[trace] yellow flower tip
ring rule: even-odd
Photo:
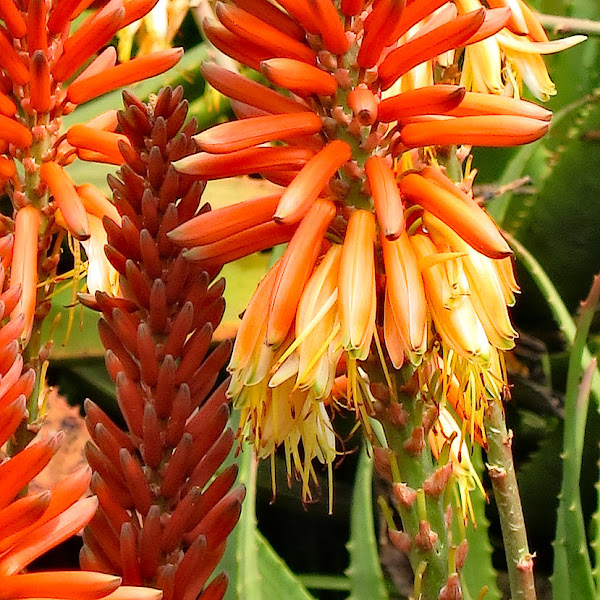
[[[452,465],[452,473],[458,483],[462,514],[465,522],[469,519],[475,524],[470,494],[476,488],[485,496],[482,484],[471,462],[469,449],[464,439],[463,431],[447,408],[440,406],[438,419],[429,432],[428,439],[434,458],[439,458],[444,452],[448,453],[449,460]]]
[[[448,247],[452,250],[461,254],[461,264],[468,283],[469,294],[474,308],[490,342],[499,349],[508,350],[514,347],[514,340],[517,336],[517,332],[513,328],[508,314],[506,300],[508,289],[499,272],[494,260],[483,255],[472,248],[457,235],[453,230],[429,213],[425,211],[423,215],[423,222],[437,247]]]
[[[349,219],[342,251],[339,278],[339,311],[343,345],[353,358],[364,360],[369,352],[375,328],[376,296],[374,246],[376,229],[375,216],[371,212],[363,210],[355,210]]]
[[[469,287],[460,281],[460,274],[456,283],[449,278],[449,273],[442,262],[433,260],[439,252],[429,237],[421,233],[411,236],[410,241],[418,260],[422,275],[428,304],[436,330],[444,343],[471,362],[481,365],[489,365],[491,357],[492,348],[468,294],[460,288]]]
[[[90,238],[90,233],[89,224],[86,211],[73,183],[70,178],[59,164],[52,161],[48,161],[43,164],[40,169],[40,175],[41,179],[49,188],[61,212],[70,233],[78,240],[84,240]]]
[[[341,351],[337,305],[339,270],[342,248],[339,244],[334,244],[323,257],[304,289],[297,311],[295,332],[296,336],[291,348],[297,349],[298,357],[297,376],[297,385],[302,389],[310,389],[316,399],[322,399],[330,393]]]
[[[386,293],[389,308],[388,325],[386,337],[386,345],[389,338],[392,345],[394,355],[398,358],[400,343],[411,358],[411,362],[415,361],[420,362],[420,357],[427,348],[427,334],[428,314],[424,288],[416,257],[411,245],[407,234],[403,233],[397,240],[391,241],[382,236],[381,240],[385,270],[387,278]],[[399,341],[395,341],[395,337],[399,337]]]
[[[316,263],[326,231],[336,212],[335,204],[327,200],[317,199],[304,217],[281,259],[281,264],[278,270],[271,297],[267,330],[267,344],[277,347],[282,343],[286,336],[294,319],[302,291]]]
[[[267,318],[271,295],[280,265],[279,260],[267,273],[260,282],[245,311],[237,334],[228,369],[231,373],[245,368],[258,358],[260,353],[259,349],[265,340]]]

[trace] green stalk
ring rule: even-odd
[[[521,502],[518,489],[512,456],[511,443],[512,432],[507,431],[503,409],[499,402],[491,401],[485,413],[484,424],[489,446],[487,454],[488,469],[499,515],[507,563],[512,600],[536,600],[536,595],[533,574],[533,557],[529,550]]]
[[[404,484],[417,493],[412,503],[398,501],[395,506],[400,515],[404,531],[409,536],[411,543],[408,554],[415,576],[415,585],[414,596],[423,600],[437,600],[451,573],[449,566],[450,541],[445,521],[444,494],[434,495],[423,492],[423,484],[437,469],[426,441],[427,431],[423,431],[425,403],[420,397],[401,396],[401,413],[407,419],[405,425],[384,416],[380,417],[385,431],[389,448],[393,452],[397,462],[397,471],[401,476],[401,481],[395,481],[394,484]],[[432,534],[430,547],[424,542],[429,528]],[[424,442],[419,452],[416,442],[420,437]],[[392,401],[390,408],[398,408]],[[392,412],[389,408],[387,412],[391,417]]]

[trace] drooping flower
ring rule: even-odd
[[[512,146],[536,140],[548,130],[551,113],[532,103],[501,95],[506,82],[493,71],[506,57],[494,36],[511,25],[511,10],[435,0],[362,2],[286,1],[262,13],[251,6],[216,4],[217,22],[206,20],[204,33],[218,49],[263,74],[275,90],[209,62],[202,71],[209,84],[232,99],[239,121],[216,126],[194,137],[201,152],[176,162],[176,170],[202,180],[257,173],[282,187],[281,195],[255,199],[196,217],[170,234],[171,240],[188,249],[184,256],[202,264],[236,259],[252,251],[291,241],[284,257],[263,280],[243,318],[231,365],[232,381],[229,392],[242,412],[241,433],[255,443],[262,456],[291,441],[297,446],[301,397],[310,408],[318,400],[327,409],[334,373],[347,373],[346,403],[367,425],[373,404],[369,394],[368,361],[373,359],[372,341],[382,348],[382,364],[399,368],[406,362],[430,370],[433,356],[453,357],[476,370],[487,373],[494,363],[497,348],[510,348],[515,334],[506,317],[506,304],[511,304],[510,248],[484,209],[472,198],[470,173],[460,174],[457,184],[448,177],[443,164],[455,145]],[[470,59],[464,52],[490,41],[487,53],[496,61]],[[313,214],[317,206],[335,207],[326,225]],[[312,429],[302,441],[306,449],[322,438]],[[472,375],[469,368],[458,369],[463,387]],[[334,451],[305,456],[329,460]],[[461,65],[470,70],[461,86]],[[493,313],[487,308],[490,301],[502,309]],[[288,385],[288,396],[274,392]],[[264,422],[281,424],[279,428],[263,427]],[[294,465],[304,482],[303,466]],[[471,82],[488,80],[492,83],[474,86]],[[441,225],[427,229],[427,219]],[[217,224],[215,236],[205,233]],[[480,279],[495,283],[488,289]],[[489,398],[477,391],[479,402]]]

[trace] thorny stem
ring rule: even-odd
[[[600,36],[600,22],[589,19],[576,18],[544,14],[537,13],[537,16],[542,25],[547,29],[557,33],[564,33],[581,34],[593,36]]]
[[[512,432],[507,432],[503,409],[499,402],[491,401],[484,417],[484,423],[489,446],[487,454],[487,465],[499,514],[507,563],[512,600],[536,600],[533,572],[533,556],[529,550],[522,507],[517,484],[511,449]]]
[[[450,542],[445,520],[443,494],[436,497],[423,492],[424,481],[435,471],[436,466],[425,442],[419,452],[416,445],[415,429],[423,427],[424,402],[422,398],[402,395],[399,399],[402,403],[402,413],[408,418],[406,424],[393,423],[387,418],[381,418],[390,450],[394,451],[398,464],[398,469],[402,476],[402,481],[393,483],[404,484],[417,493],[412,503],[394,502],[401,518],[403,529],[410,536],[411,546],[408,555],[415,574],[415,598],[426,600],[437,600],[441,589],[445,586],[449,576],[449,556]],[[430,528],[431,535],[435,537],[429,548],[424,542],[424,524]],[[425,440],[428,432],[424,432]]]

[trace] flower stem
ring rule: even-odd
[[[537,15],[540,22],[545,28],[550,30],[555,33],[562,33],[581,34],[593,36],[600,36],[600,22],[589,19],[576,18],[544,14],[538,14]]]
[[[437,469],[427,443],[426,416],[428,406],[420,396],[400,395],[401,405],[393,401],[387,411],[389,418],[380,418],[384,427],[389,448],[394,454],[402,480],[394,482],[394,487],[399,487],[403,492],[395,494],[395,506],[401,518],[404,531],[410,539],[408,554],[415,576],[415,597],[424,600],[437,600],[450,575],[449,566],[449,554],[451,543],[446,526],[443,494],[437,496],[425,492],[423,488],[424,483]]]
[[[489,473],[499,514],[508,569],[512,600],[536,600],[533,572],[533,556],[529,550],[521,502],[518,490],[511,449],[512,433],[507,431],[503,409],[499,402],[491,402],[486,412],[484,422],[489,445],[487,456]]]

